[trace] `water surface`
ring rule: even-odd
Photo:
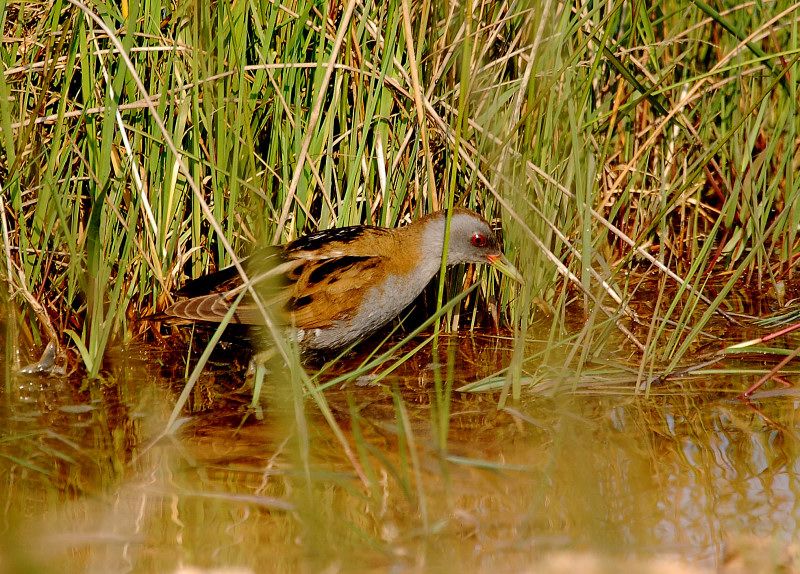
[[[113,358],[103,381],[8,375],[0,404],[1,562],[9,572],[169,572],[185,568],[240,568],[242,572],[468,571],[503,572],[638,571],[651,572],[773,571],[778,566],[795,567],[798,500],[797,393],[792,389],[768,392],[751,405],[735,398],[756,377],[725,375],[725,361],[685,379],[656,384],[648,395],[634,393],[626,369],[597,364],[570,378],[554,356],[548,370],[525,365],[522,401],[498,408],[500,392],[464,393],[454,390],[499,371],[511,360],[510,342],[502,337],[446,338],[435,361],[429,346],[377,384],[370,375],[325,390],[324,397],[341,434],[338,438],[314,401],[300,396],[279,372],[268,375],[262,397],[260,419],[248,410],[250,391],[240,392],[245,362],[211,364],[193,391],[178,432],[161,436],[184,381],[183,357],[146,347],[131,348]],[[339,372],[354,368],[363,357],[355,355],[337,365]],[[750,365],[764,373],[763,362]]]

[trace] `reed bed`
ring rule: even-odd
[[[509,375],[518,398],[528,325],[536,316],[549,315],[552,341],[569,341],[574,366],[605,351],[606,332],[621,331],[642,364],[678,364],[702,340],[706,324],[728,308],[729,294],[743,288],[784,293],[794,273],[798,224],[798,6],[787,2],[743,3],[719,11],[703,2],[641,4],[471,1],[461,4],[419,1],[177,4],[154,2],[90,4],[69,0],[65,3],[2,3],[3,42],[0,87],[0,177],[5,280],[20,314],[11,321],[21,344],[30,348],[54,340],[72,350],[90,379],[101,374],[108,348],[148,336],[151,325],[140,318],[163,307],[184,279],[224,266],[256,245],[281,243],[316,229],[359,223],[395,226],[433,210],[456,204],[476,209],[502,227],[506,250],[527,278],[524,288],[461,270],[451,276],[445,301],[477,279],[481,288],[452,311],[446,325],[470,328],[495,304],[505,324],[515,329],[518,353]],[[644,318],[630,306],[645,286],[653,306]],[[578,312],[586,323],[577,336],[567,323]]]

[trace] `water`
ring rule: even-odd
[[[324,397],[351,456],[312,399],[299,400],[278,372],[268,377],[262,398],[262,419],[247,410],[251,395],[239,392],[245,363],[212,365],[193,391],[178,433],[161,436],[183,382],[183,357],[150,348],[129,349],[112,358],[103,381],[10,375],[0,405],[0,572],[173,572],[185,567],[238,569],[243,572],[477,571],[494,572],[665,572],[772,572],[778,567],[797,568],[798,479],[797,397],[793,388],[772,393],[750,405],[735,398],[753,379],[723,374],[724,363],[684,381],[660,384],[647,397],[618,382],[631,373],[613,374],[608,364],[579,376],[588,384],[559,384],[566,375],[553,357],[554,368],[534,378],[527,364],[523,401],[497,409],[499,393],[462,393],[452,390],[499,370],[511,359],[510,342],[494,337],[448,338],[435,362],[428,347],[376,385],[369,376],[327,389]],[[353,369],[363,357],[353,355],[338,371]]]

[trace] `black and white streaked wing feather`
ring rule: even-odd
[[[390,233],[388,229],[372,226],[361,225],[323,230],[299,238],[291,242],[284,247],[284,257],[289,258],[320,259],[340,256],[346,253],[346,247],[355,243],[369,235],[384,235]]]

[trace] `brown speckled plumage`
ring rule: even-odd
[[[422,218],[405,227],[390,229],[368,226],[357,226],[325,230],[302,237],[282,247],[256,253],[247,260],[246,267],[251,279],[271,267],[277,268],[284,278],[285,286],[278,290],[277,300],[288,315],[287,321],[294,329],[299,343],[306,349],[331,349],[344,346],[369,334],[397,316],[422,290],[437,272],[441,263],[445,216],[443,211]],[[237,270],[231,267],[192,281],[177,295],[181,298],[164,312],[169,317],[220,322],[243,286]],[[495,237],[486,221],[478,215],[465,209],[457,209],[453,212],[447,265],[465,262],[492,264],[519,281],[519,274],[502,255]],[[262,322],[254,303],[246,299],[237,307],[234,322],[257,325]]]

